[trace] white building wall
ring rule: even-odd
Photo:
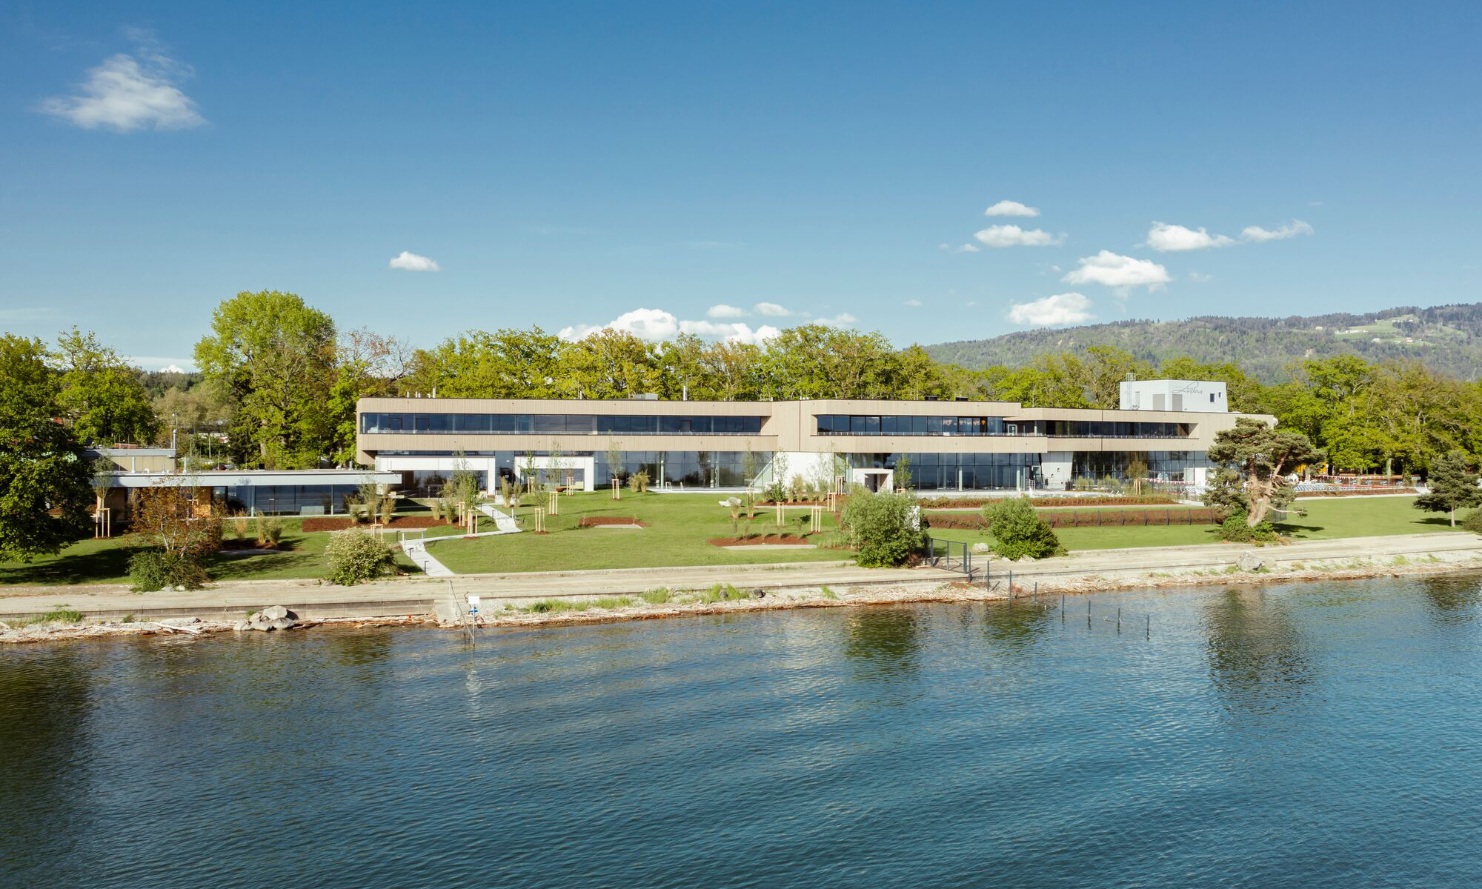
[[[1225,382],[1178,380],[1147,380],[1143,381],[1125,381],[1120,384],[1120,410],[1142,410],[1175,411],[1207,413],[1225,413],[1229,410]]]

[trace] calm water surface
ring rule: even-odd
[[[529,887],[1138,886],[1482,886],[1482,579],[1457,577],[1094,597],[1046,607],[932,606],[792,612],[484,635],[471,651],[454,634],[420,630],[255,635],[239,640],[135,640],[0,650],[0,887]]]

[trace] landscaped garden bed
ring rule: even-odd
[[[613,516],[585,516],[580,519],[578,526],[582,528],[605,527],[636,528],[647,527],[646,523],[635,517]]]
[[[753,546],[814,546],[815,544],[806,538],[788,534],[768,534],[738,537],[716,538],[707,541],[712,545],[722,547]]]

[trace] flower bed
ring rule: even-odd
[[[647,527],[646,523],[634,517],[608,516],[588,516],[579,520],[579,527],[584,528],[608,526],[629,527]]]
[[[810,546],[814,543],[806,538],[785,534],[770,534],[754,536],[742,537],[719,538],[708,540],[709,544],[722,547],[741,546],[764,546],[768,545],[789,546]]]
[[[1156,526],[1218,524],[1220,520],[1217,511],[1209,508],[1125,510],[1100,508],[1043,510],[1038,513],[1052,528],[1069,527]],[[984,530],[983,515],[975,513],[926,512],[925,517],[930,528],[974,530]]]

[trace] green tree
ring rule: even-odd
[[[562,397],[592,399],[624,399],[638,394],[659,393],[662,376],[656,347],[631,333],[604,328],[574,342],[564,343],[561,348],[557,385]]]
[[[1272,509],[1281,509],[1291,504],[1295,497],[1295,489],[1286,478],[1299,466],[1316,462],[1322,458],[1321,452],[1301,432],[1281,431],[1257,419],[1239,417],[1234,428],[1217,433],[1208,454],[1217,471],[1204,498],[1205,504],[1231,511],[1243,511],[1247,516],[1247,526],[1254,528],[1266,521]]]
[[[88,509],[93,502],[90,466],[72,430],[57,419],[62,415],[57,375],[47,366],[47,354],[40,341],[7,334],[0,337],[0,559],[28,560],[38,554],[51,554],[86,533],[89,526]]]
[[[61,374],[58,398],[62,411],[80,442],[107,446],[116,442],[153,443],[160,425],[142,381],[140,371],[123,360],[114,350],[101,344],[93,333],[82,333],[75,327],[58,338],[58,350],[52,357]]]
[[[1064,554],[1064,549],[1051,527],[1037,512],[1026,497],[1010,497],[995,500],[984,506],[983,515],[989,534],[993,537],[992,549],[1006,559],[1030,558],[1039,559]]]
[[[1428,493],[1420,496],[1414,501],[1414,507],[1425,511],[1449,513],[1451,527],[1456,527],[1456,509],[1482,505],[1482,487],[1478,486],[1482,477],[1469,466],[1467,455],[1460,451],[1453,451],[1433,461],[1427,479]]]
[[[241,462],[255,459],[268,468],[311,468],[328,456],[333,446],[333,423],[325,397],[334,379],[336,331],[331,317],[306,305],[298,295],[274,291],[244,292],[219,304],[212,318],[212,333],[196,344],[195,357],[209,388],[231,410],[230,441]]]
[[[487,398],[544,398],[559,397],[558,377],[562,342],[558,337],[535,327],[528,331],[501,329],[492,333],[474,330],[446,340],[430,350],[417,350],[412,356],[410,370],[402,384],[403,390],[447,397]]]
[[[924,534],[921,529],[919,508],[914,497],[907,494],[859,492],[850,495],[842,514],[842,521],[857,552],[857,563],[864,567],[888,567],[903,564],[911,555],[920,551],[924,545]]]

